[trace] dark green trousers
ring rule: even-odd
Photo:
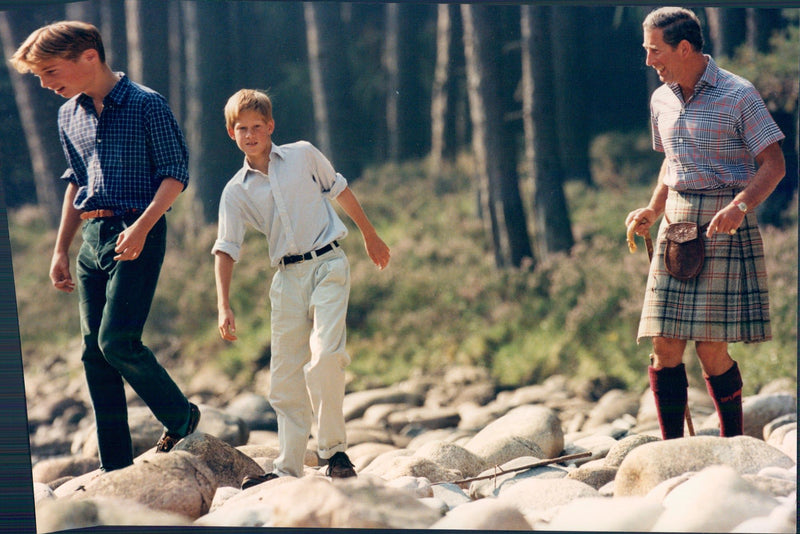
[[[87,220],[82,227],[83,243],[78,254],[76,268],[80,301],[80,318],[83,343],[82,360],[95,415],[101,468],[108,470],[118,469],[133,464],[133,451],[128,419],[123,379],[128,382],[162,424],[171,432],[183,433],[188,422],[189,402],[149,349],[141,341],[142,331],[150,309],[166,248],[166,218],[162,217],[152,229],[138,258],[132,261],[114,261],[117,234],[136,220],[136,214]]]

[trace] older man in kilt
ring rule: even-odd
[[[648,279],[637,339],[651,338],[653,346],[649,376],[663,439],[683,437],[688,382],[682,356],[688,341],[694,341],[707,386],[718,412],[722,436],[742,435],[742,380],[738,365],[728,354],[728,342],[761,342],[771,338],[768,296],[763,246],[753,209],[767,198],[786,172],[780,144],[784,137],[750,82],[718,67],[712,58],[702,52],[703,40],[699,20],[691,11],[680,8],[661,8],[650,13],[643,23],[646,64],[656,70],[663,84],[652,94],[650,106],[654,149],[666,155],[649,205],[631,212],[625,221],[638,235],[646,235],[659,217],[663,215]],[[665,265],[666,234],[670,223],[695,222],[703,239],[704,263],[698,275],[688,278],[669,273]]]

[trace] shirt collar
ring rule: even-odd
[[[711,56],[707,54],[703,54],[707,60],[707,64],[704,71],[694,88],[694,94],[698,93],[703,86],[717,87],[720,72],[719,68]],[[681,92],[680,86],[677,82],[673,82],[666,85],[677,95],[680,96]]]
[[[706,68],[697,85],[708,85],[713,87],[717,86],[720,70],[719,68],[711,56],[706,54],[705,56],[708,61]]]
[[[108,107],[109,104],[116,105],[122,105],[125,101],[129,93],[132,83],[123,71],[115,73],[121,77],[108,94],[103,99],[104,106]],[[81,93],[77,98],[77,103],[86,108],[94,109],[92,98],[84,93]]]
[[[265,174],[258,170],[251,167],[245,156],[243,166],[243,171],[240,177],[240,181],[244,182],[251,173],[257,173],[266,176]],[[280,159],[284,159],[284,152],[282,148],[273,142],[270,154],[270,160],[273,161],[275,160],[271,157],[274,155],[280,158]]]

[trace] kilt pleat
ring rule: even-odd
[[[680,192],[670,189],[665,208],[665,215],[659,227],[654,257],[650,267],[637,339],[656,336],[697,341],[732,342],[759,342],[771,339],[768,292],[763,244],[754,212],[747,213],[736,235],[716,234],[710,239],[705,237],[705,264],[699,276],[690,281],[680,281],[670,276],[664,267],[665,233],[668,222],[692,221],[701,226],[709,222],[718,211],[730,203],[738,191],[732,189],[697,192]]]

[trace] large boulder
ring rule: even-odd
[[[698,471],[713,465],[728,465],[741,474],[748,473],[756,473],[764,467],[773,466],[789,468],[794,464],[793,460],[780,451],[760,440],[747,436],[728,438],[709,436],[696,436],[648,443],[633,449],[621,463],[615,482],[615,496],[629,496],[644,495],[663,481],[690,471]]]
[[[455,470],[460,472],[462,476],[466,478],[475,476],[488,467],[486,463],[482,458],[463,447],[453,443],[439,440],[426,443],[415,452],[414,456],[427,459],[446,469]]]
[[[264,396],[251,392],[246,392],[237,396],[226,406],[224,411],[233,416],[242,419],[250,430],[277,430],[277,415],[269,402]]]
[[[216,477],[209,467],[198,456],[182,451],[172,451],[167,454],[156,454],[150,457],[138,459],[134,464],[125,468],[108,472],[95,471],[69,481],[55,490],[56,497],[78,499],[108,497],[134,501],[153,509],[175,513],[194,519],[206,514],[210,508],[217,486]]]
[[[485,427],[466,443],[465,448],[483,458],[490,464],[500,464],[519,456],[536,456],[546,458],[555,458],[564,450],[564,436],[559,417],[555,411],[547,407],[536,405],[524,405],[513,409]],[[521,450],[512,452],[507,450],[512,443],[521,445],[516,449],[528,449],[527,453],[521,454]],[[530,445],[536,445],[536,449]]]
[[[749,518],[767,515],[779,504],[777,500],[761,491],[746,481],[730,466],[719,465],[706,468],[672,490],[663,501],[665,510],[653,527],[653,531],[690,532],[728,532],[736,526]]]
[[[299,479],[289,477],[268,482],[242,492],[241,498],[231,498],[214,512],[214,516],[223,521],[227,518],[239,518],[249,521],[250,526],[314,529],[347,528],[352,529],[426,529],[440,518],[440,514],[406,491],[386,487],[383,482],[373,477],[363,476],[331,482],[323,477],[307,476]],[[218,525],[210,515],[195,523],[199,525]],[[226,526],[245,526],[227,521]]]
[[[502,489],[530,478],[564,478],[569,471],[563,467],[552,464],[535,467],[529,467],[542,461],[538,458],[521,456],[499,466],[494,466],[479,474],[478,479],[470,483],[469,490],[469,495],[474,499],[497,496]]]
[[[32,470],[34,482],[50,483],[60,478],[69,476],[72,477],[82,475],[99,468],[99,461],[97,457],[67,456],[47,459],[38,462],[34,465]]]
[[[626,414],[634,416],[638,413],[640,403],[638,394],[628,392],[618,389],[612,389],[603,395],[594,406],[591,410],[583,426],[583,430],[589,430],[597,428],[606,423],[610,423]]]
[[[389,457],[381,461],[375,460],[361,472],[378,476],[385,480],[391,480],[402,477],[425,477],[432,483],[445,482],[452,482],[463,478],[462,472],[454,469],[449,469],[423,457],[411,455],[398,455]]]
[[[482,499],[461,505],[449,511],[445,516],[430,527],[431,530],[460,530],[491,531],[495,530],[506,531],[522,531],[531,530],[531,526],[517,508],[511,504],[500,502],[496,499]]]
[[[191,521],[183,515],[154,509],[138,502],[116,498],[99,497],[76,500],[69,499],[48,501],[36,505],[36,532],[59,532],[73,529],[103,526],[137,526],[144,525],[153,527],[184,526],[191,526]]]
[[[196,432],[183,439],[174,447],[173,451],[184,451],[199,457],[211,470],[215,476],[217,486],[230,486],[239,488],[244,477],[263,474],[263,469],[252,459],[235,448],[209,434]]]
[[[599,497],[598,491],[583,482],[565,478],[529,478],[512,485],[500,488],[497,499],[501,502],[515,506],[522,513],[527,516],[566,504],[578,498],[593,497]]]
[[[612,499],[604,497],[582,497],[565,504],[557,510],[554,516],[547,524],[547,530],[563,532],[650,532],[653,526],[663,511],[663,507],[660,503],[649,500],[644,497],[624,497]]]
[[[424,396],[415,392],[410,392],[395,386],[391,387],[367,390],[350,393],[345,396],[343,403],[343,410],[346,420],[361,418],[369,407],[379,404],[403,404],[409,406],[421,406],[424,402]]]

